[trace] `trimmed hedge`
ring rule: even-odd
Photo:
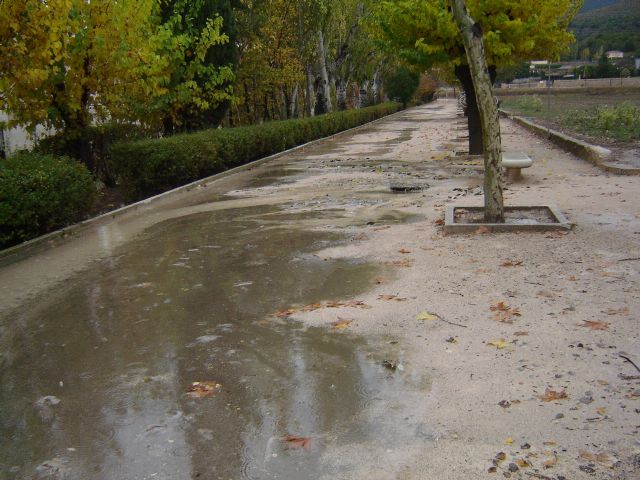
[[[6,248],[81,220],[89,213],[96,195],[96,187],[92,176],[85,166],[72,159],[39,153],[19,153],[0,163],[0,248]]]
[[[116,144],[111,147],[111,157],[118,181],[127,199],[135,200],[154,195],[205,177],[285,150],[371,121],[400,110],[400,105],[396,103],[386,103],[371,107],[300,119],[270,122],[259,125],[224,129],[213,129],[187,134],[179,134],[168,138],[144,140]]]

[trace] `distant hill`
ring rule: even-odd
[[[640,0],[621,0],[613,2],[609,0],[586,0],[580,14],[576,16],[570,27],[576,36],[577,44],[573,50],[579,54],[587,47],[592,54],[600,49],[606,50],[621,50],[625,52],[635,52],[640,56]]]

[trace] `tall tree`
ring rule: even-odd
[[[46,125],[64,133],[68,140],[73,154],[85,161],[94,171],[100,168],[93,164],[84,130],[96,119],[124,118],[134,116],[135,104],[141,104],[145,95],[158,93],[158,86],[146,83],[146,77],[154,72],[154,67],[146,64],[143,59],[149,54],[148,38],[153,34],[154,2],[150,0],[124,0],[116,2],[97,0],[90,2],[82,0],[27,0],[19,2],[0,2],[0,109],[6,110],[11,116],[11,123],[33,129],[37,125]]]
[[[231,44],[229,34],[235,38],[236,32],[231,2],[227,0],[159,0],[161,19],[160,35],[157,42],[163,56],[169,60],[165,81],[166,93],[156,99],[156,109],[164,115],[163,121],[165,133],[169,134],[176,130],[192,130],[209,126],[216,126],[223,118],[233,95],[234,68],[236,61],[236,43]],[[224,18],[218,13],[223,11],[229,24],[225,29],[230,33],[223,32]]]
[[[378,5],[376,19],[380,35],[386,45],[409,62],[427,68],[433,65],[443,63],[455,67],[455,72],[466,91],[469,104],[469,153],[482,153],[482,135],[479,113],[475,102],[476,98],[462,39],[451,12],[451,0],[386,0]],[[496,67],[511,64],[522,59],[556,59],[573,40],[573,35],[566,28],[582,4],[582,0],[539,0],[535,2],[524,2],[517,0],[468,0],[466,5],[470,15],[484,32],[484,42],[489,70],[493,75]]]

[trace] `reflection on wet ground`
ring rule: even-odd
[[[379,435],[380,423],[363,415],[369,403],[389,401],[408,390],[421,391],[426,387],[422,378],[411,379],[385,369],[380,362],[387,353],[345,333],[321,329],[306,329],[288,320],[278,320],[270,314],[288,306],[354,296],[366,289],[379,268],[345,260],[325,261],[312,253],[343,240],[334,233],[285,228],[292,216],[266,206],[196,214],[159,223],[88,271],[5,317],[0,337],[3,364],[0,373],[0,478],[130,479],[187,478],[227,479],[314,478],[349,468],[325,461],[324,451],[365,442],[371,435]],[[184,394],[195,380],[218,382],[221,389],[214,398],[191,398]],[[287,434],[311,439],[303,444],[285,441]]]

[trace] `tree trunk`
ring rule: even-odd
[[[342,111],[347,109],[347,97],[348,81],[343,79],[339,79],[336,83],[336,88],[337,108]]]
[[[312,68],[309,66],[305,67],[306,73],[306,84],[305,107],[305,115],[310,117],[315,115],[315,100],[314,77]]]
[[[498,111],[486,62],[482,37],[482,29],[468,14],[463,0],[453,0],[453,12],[456,23],[461,33],[467,57],[479,112],[483,140],[485,173],[484,178],[484,213],[485,221],[492,223],[504,222],[503,188],[501,171],[502,167],[501,138]],[[471,99],[467,98],[467,103]]]
[[[483,155],[482,133],[482,129],[476,96],[469,65],[460,65],[455,67],[455,74],[462,86],[465,92],[467,108],[465,113],[467,118],[469,139],[468,137],[468,150],[471,155]]]
[[[298,102],[299,86],[300,85],[296,84],[290,97],[288,107],[288,114],[289,118],[297,118],[298,110]]]
[[[316,108],[319,113],[329,113],[332,111],[332,107],[330,93],[330,84],[326,61],[326,49],[324,43],[324,36],[322,31],[318,31],[318,63],[320,78],[320,82],[318,96],[318,104]]]

